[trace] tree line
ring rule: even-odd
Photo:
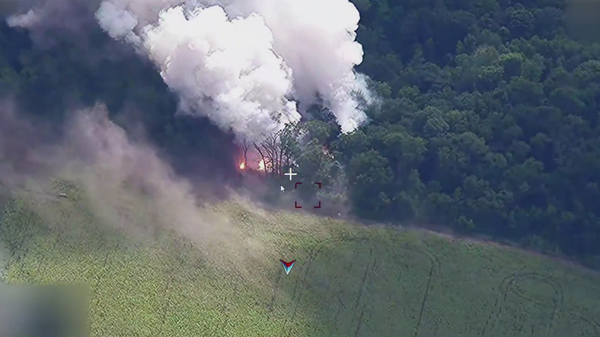
[[[600,252],[600,188],[600,133],[598,127],[600,112],[600,47],[598,43],[600,8],[589,2],[576,6],[560,0],[526,1],[493,0],[475,1],[463,0],[417,1],[355,0],[363,18],[358,37],[365,48],[365,61],[359,70],[369,74],[384,102],[370,112],[371,124],[351,134],[342,136],[331,144],[347,170],[353,206],[361,216],[381,220],[443,224],[465,233],[480,233],[516,241],[528,247],[576,256],[590,264],[598,264]]]
[[[349,190],[337,188],[329,196],[347,200],[356,216],[376,221],[442,225],[464,234],[482,234],[515,242],[529,248],[575,257],[590,265],[600,266],[600,129],[600,46],[597,35],[588,33],[600,23],[600,10],[591,4],[577,7],[558,0],[513,2],[492,0],[480,1],[459,0],[417,1],[354,0],[362,18],[357,40],[365,47],[365,61],[358,69],[372,78],[371,86],[383,100],[368,110],[370,122],[352,133],[341,135],[329,111],[317,106],[311,111],[315,118],[302,127],[309,136],[298,152],[298,171],[321,181],[344,180]]]

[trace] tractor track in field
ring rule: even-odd
[[[359,243],[362,248],[366,244],[370,249],[369,258],[362,276],[360,286],[354,301],[353,310],[361,309],[357,313],[357,325],[354,331],[355,336],[358,336],[363,325],[364,319],[369,315],[366,304],[361,306],[361,300],[365,292],[364,288],[367,283],[371,273],[376,269],[376,261],[373,260],[373,245],[368,245],[373,239],[362,237],[354,238],[340,238],[326,239],[314,245],[309,252],[304,272],[295,282],[292,298],[295,304],[291,317],[284,322],[284,331],[286,336],[291,336],[292,328],[287,325],[295,318],[299,307],[298,303],[303,291],[309,288],[309,278],[312,265],[323,249],[326,245],[337,244]],[[436,271],[440,271],[441,263],[438,257],[430,251],[421,249],[408,244],[400,247],[396,247],[393,254],[400,258],[404,255],[399,252],[404,251],[425,256],[429,262],[429,267],[427,271],[427,278],[422,300],[420,302],[419,313],[415,325],[413,337],[418,337],[431,287]],[[339,303],[339,308],[335,314],[336,322],[343,311],[347,310],[348,306],[342,299],[339,292],[333,292],[333,296]],[[328,287],[328,293],[332,290]]]
[[[275,283],[273,288],[273,292],[269,303],[267,306],[268,314],[271,315],[274,311],[274,307],[279,289],[282,276],[282,274],[278,272],[278,276],[276,278]]]
[[[549,286],[554,290],[554,297],[551,299],[552,303],[552,310],[549,323],[546,330],[545,335],[549,337],[558,313],[562,308],[564,300],[564,292],[562,286],[551,277],[537,273],[514,273],[505,277],[500,283],[500,292],[497,297],[492,310],[488,317],[480,335],[482,337],[484,337],[487,331],[492,331],[505,309],[504,307],[509,293],[512,293],[521,298],[539,305],[544,305],[538,301],[527,296],[520,291],[514,291],[516,282],[527,280],[533,280]]]

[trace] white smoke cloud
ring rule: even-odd
[[[7,18],[7,24],[11,27],[17,27],[29,29],[34,34],[33,38],[37,43],[44,38],[44,32],[51,29],[60,30],[63,32],[74,33],[86,32],[90,25],[95,23],[89,20],[90,14],[96,11],[101,0],[89,0],[85,1],[73,0],[54,0],[50,1],[46,0],[2,0],[0,3],[14,3],[14,5],[9,5],[13,10],[20,11],[19,9],[27,8],[26,12],[12,15]]]
[[[97,13],[97,17],[99,18],[101,26],[111,28],[106,32],[114,39],[125,38],[136,44],[142,41],[133,33],[133,29],[138,25],[138,19],[133,13],[123,10],[110,2],[104,2],[101,6]]]
[[[144,45],[151,59],[160,65],[162,76],[167,84],[184,98],[183,105],[187,111],[206,111],[219,126],[226,128],[231,127],[235,132],[255,139],[260,138],[261,134],[276,131],[279,127],[279,122],[294,121],[300,118],[295,103],[286,98],[292,88],[291,70],[284,64],[282,59],[271,51],[272,36],[261,17],[254,15],[242,20],[229,21],[223,9],[217,6],[204,9],[198,9],[187,19],[182,8],[178,7],[162,12],[159,25],[145,28]]]
[[[368,102],[370,98],[365,83],[354,71],[354,67],[362,62],[363,50],[355,39],[360,17],[355,7],[348,0],[203,0],[183,3],[176,0],[105,0],[96,14],[99,23],[113,38],[127,41],[149,56],[158,66],[166,83],[180,96],[183,110],[189,113],[205,114],[222,128],[233,130],[237,135],[255,139],[283,127],[283,123],[299,120],[300,116],[295,101],[301,102],[300,110],[315,102],[318,93],[337,118],[344,132],[350,132],[367,119],[353,93],[362,92]]]
[[[11,27],[18,27],[29,28],[35,26],[41,20],[37,13],[33,10],[29,10],[26,14],[12,16],[7,19],[7,24]]]

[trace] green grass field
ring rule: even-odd
[[[600,277],[581,269],[497,245],[450,239],[419,231],[382,227],[363,227],[305,215],[253,211],[239,203],[223,203],[205,210],[228,219],[233,231],[226,241],[195,243],[168,231],[154,233],[142,240],[98,224],[98,220],[78,198],[32,198],[20,194],[6,205],[2,223],[4,275],[5,282],[23,284],[86,283],[91,287],[91,336],[211,336],[260,337],[411,336],[538,336],[551,337],[600,336]],[[298,260],[289,275],[285,275],[280,260]]]

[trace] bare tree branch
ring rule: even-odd
[[[244,138],[241,145],[242,145],[242,149],[244,158],[244,165],[247,166],[247,153],[249,149],[249,144],[246,138]]]
[[[297,133],[299,129],[297,125],[290,125],[274,134],[266,136],[264,140],[258,143],[254,142],[253,145],[260,155],[265,167],[264,166],[265,173],[276,176],[282,175],[283,173],[284,164],[289,167],[293,160],[293,152],[292,148],[297,138]]]

